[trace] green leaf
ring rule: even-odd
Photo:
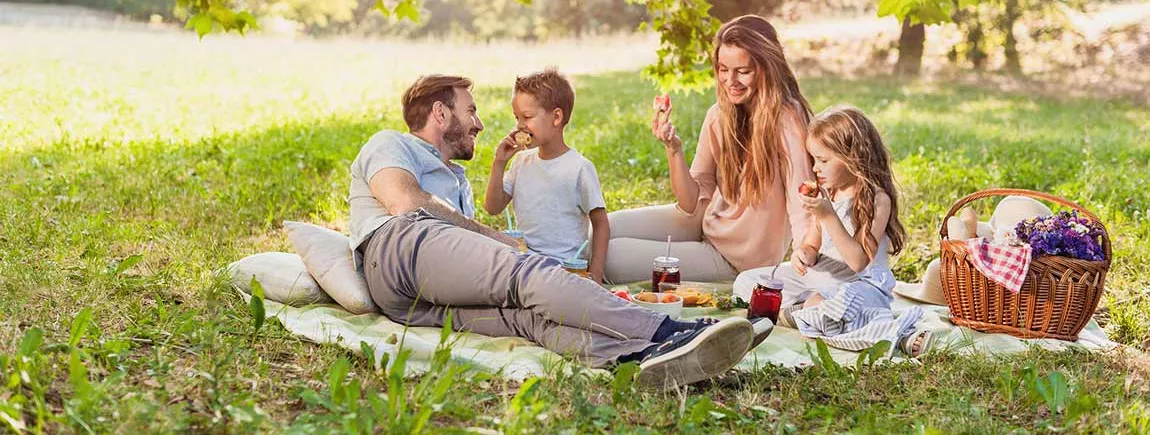
[[[90,307],[85,307],[73,320],[71,324],[68,346],[72,347],[76,347],[82,339],[90,324],[93,316],[92,311]]]
[[[1064,376],[1059,371],[1054,371],[1048,375],[1044,381],[1040,383],[1040,391],[1042,391],[1047,405],[1052,412],[1061,412],[1064,408],[1068,398],[1069,388]]]
[[[21,356],[31,356],[41,347],[43,340],[43,331],[35,326],[26,331],[19,345],[18,351]]]
[[[264,304],[264,290],[261,283],[253,275],[250,284],[251,297],[249,301],[249,310],[253,317],[253,325],[252,338],[256,336],[264,323],[266,315]]]
[[[1078,393],[1077,398],[1067,404],[1064,423],[1068,425],[1072,424],[1078,420],[1080,416],[1088,414],[1097,408],[1098,402],[1096,398],[1087,391],[1083,389]]]
[[[194,29],[201,40],[207,34],[212,32],[213,28],[213,21],[210,15],[202,12],[194,15],[187,22],[186,28]]]
[[[365,358],[367,358],[368,364],[373,369],[377,367],[375,363],[375,359],[374,348],[365,341],[360,341],[360,349]]]
[[[401,20],[405,18],[413,22],[418,23],[420,19],[420,12],[415,0],[401,0],[395,7],[393,12],[398,20]]]
[[[0,421],[2,421],[15,433],[23,433],[26,428],[26,426],[22,419],[21,412],[18,406],[3,402],[0,402]]]
[[[248,30],[259,29],[258,21],[254,15],[247,11],[238,12],[235,17],[236,29],[241,35],[245,34]]]
[[[335,405],[347,405],[343,402],[344,398],[345,380],[350,368],[350,362],[345,358],[339,358],[330,368],[328,374],[328,382],[330,394],[330,398]]]
[[[903,20],[909,12],[912,6],[912,1],[908,0],[881,0],[878,2],[877,13],[878,17],[892,16],[896,17],[899,21]]]
[[[406,404],[406,391],[403,387],[406,363],[411,354],[411,349],[400,349],[388,372],[388,398],[389,414],[386,418],[391,421],[398,421],[408,412]]]
[[[632,361],[616,366],[614,370],[614,374],[611,386],[612,388],[612,397],[615,404],[622,405],[627,401],[627,394],[631,392],[635,377],[639,370],[639,363]]]
[[[816,346],[818,354],[818,364],[823,368],[825,372],[833,377],[839,376],[842,372],[841,366],[834,360],[829,351],[829,348],[823,339],[817,337],[816,342]]]
[[[113,276],[117,276],[121,274],[129,269],[138,263],[142,260],[142,255],[136,254],[128,257],[121,261],[117,267],[112,274]]]
[[[448,310],[444,320],[443,325],[441,329],[440,334],[439,346],[445,346],[449,337],[453,331],[453,316],[454,310]]]
[[[887,355],[892,347],[891,341],[886,340],[882,340],[871,347],[868,351],[868,367],[872,367],[875,363]]]
[[[69,364],[69,382],[73,388],[74,392],[77,397],[82,399],[87,397],[91,391],[90,383],[88,379],[88,371],[81,358],[81,352],[77,350],[73,350],[70,355]]]
[[[392,13],[390,9],[384,4],[383,0],[376,0],[374,7],[377,10],[386,18],[390,18]]]
[[[523,383],[511,402],[510,411],[513,414],[517,414],[521,413],[527,404],[531,403],[535,392],[539,387],[540,378],[536,377],[531,377]]]

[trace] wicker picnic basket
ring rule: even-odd
[[[1032,259],[1020,292],[1014,293],[985,277],[970,262],[965,241],[948,239],[946,221],[965,205],[975,200],[993,196],[1021,195],[1045,200],[1075,209],[1082,215],[1101,224],[1098,217],[1077,204],[1056,196],[1030,190],[995,188],[980,191],[966,196],[954,204],[945,217],[940,231],[941,241],[941,281],[953,323],[980,331],[992,333],[1004,333],[1023,338],[1052,338],[1075,341],[1092,316],[1104,290],[1104,281],[1112,260],[1111,245],[1108,233],[1102,224],[1102,246],[1106,261],[1091,261],[1059,256],[1043,256]]]

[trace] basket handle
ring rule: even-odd
[[[947,213],[942,222],[939,234],[943,240],[948,239],[948,231],[946,223],[961,208],[971,202],[980,199],[993,196],[1004,196],[1017,195],[1046,200],[1052,202],[1075,209],[1099,224],[1102,228],[1103,234],[1102,241],[1104,253],[1108,263],[1111,258],[1111,246],[1109,234],[1105,226],[1097,216],[1080,205],[1061,197],[1046,193],[1026,189],[1008,188],[990,188],[967,195],[956,202]]]

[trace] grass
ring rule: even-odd
[[[579,98],[568,139],[597,165],[611,210],[670,201],[662,151],[645,130],[651,87],[633,71],[650,57],[650,47],[587,46],[577,55],[543,46],[453,48],[441,59],[397,62],[429,49],[389,44],[294,42],[213,37],[199,43],[189,35],[0,29],[0,232],[0,426],[50,432],[411,431],[467,428],[519,432],[922,432],[1002,433],[1015,431],[1150,432],[1150,390],[1146,385],[1150,303],[1150,247],[1150,198],[1145,174],[1150,170],[1150,108],[1100,100],[1050,101],[984,89],[822,78],[801,82],[815,109],[846,101],[871,114],[894,153],[904,196],[902,214],[911,234],[909,249],[894,263],[899,278],[914,280],[937,250],[936,236],[942,215],[959,196],[990,186],[1015,186],[1051,192],[1079,202],[1104,218],[1113,239],[1115,256],[1099,321],[1128,351],[1105,354],[1035,351],[1003,358],[936,354],[917,364],[897,364],[847,371],[826,364],[800,372],[775,368],[731,375],[677,394],[643,394],[575,367],[521,385],[485,374],[467,373],[443,359],[431,374],[412,380],[373,370],[370,363],[335,346],[305,343],[272,322],[253,340],[247,307],[212,271],[250,253],[291,250],[278,222],[301,219],[346,231],[348,165],[363,142],[377,129],[401,127],[397,92],[419,72],[458,71],[478,78],[477,101],[487,126],[477,158],[466,165],[477,192],[483,191],[493,138],[511,127],[508,87],[513,76],[552,63],[573,72]],[[678,124],[686,138],[695,137],[710,96],[676,96]],[[480,216],[498,226],[499,217]]]

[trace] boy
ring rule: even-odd
[[[589,221],[593,234],[590,249],[589,276],[596,282],[602,282],[610,230],[600,185],[594,165],[564,142],[564,128],[571,119],[575,96],[571,85],[554,67],[517,79],[514,88],[512,107],[518,125],[497,146],[483,208],[490,214],[497,215],[515,198],[514,209],[530,250],[561,260],[571,259],[587,239]],[[505,174],[508,162],[521,151],[510,171]]]

